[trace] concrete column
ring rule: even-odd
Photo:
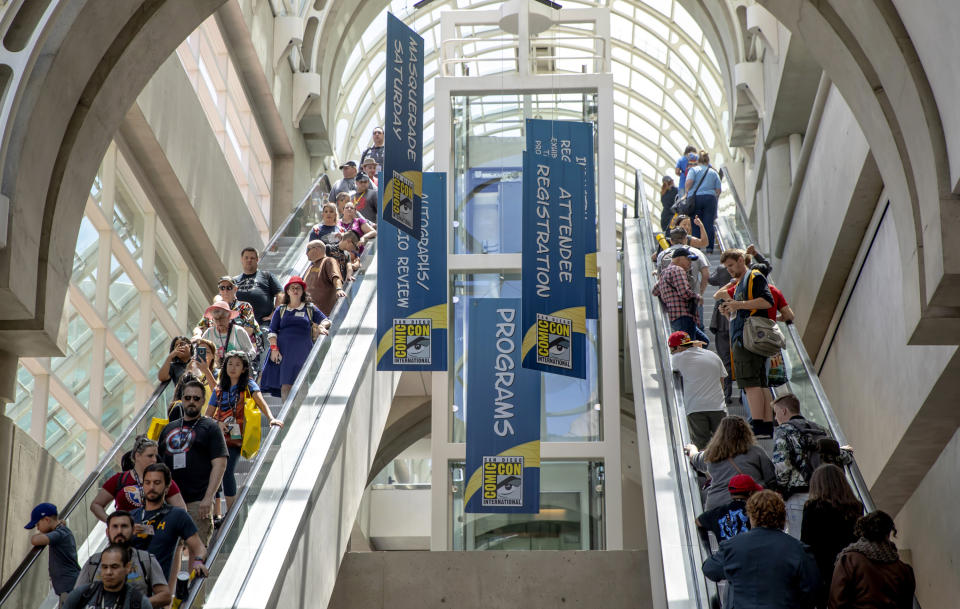
[[[89,387],[89,401],[86,406],[97,426],[87,429],[88,435],[86,446],[86,471],[91,471],[96,464],[99,457],[100,446],[99,437],[101,420],[103,408],[104,380],[104,373],[106,354],[106,328],[94,328],[93,332]]]
[[[2,351],[0,351],[0,406],[15,401],[16,385],[16,380],[18,365],[18,356]]]
[[[46,428],[50,388],[50,374],[34,374],[34,385],[32,393],[32,406],[30,430],[30,435],[41,447],[45,447]],[[50,358],[39,358],[45,372],[50,370]]]
[[[140,367],[149,371],[151,363],[150,337],[153,314],[151,305],[155,294],[150,290],[141,290],[139,296],[138,348],[137,357]],[[144,238],[142,248],[142,268],[149,281],[155,264],[157,218],[155,213],[148,212],[144,213]]]

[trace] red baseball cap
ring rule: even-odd
[[[748,494],[752,492],[764,490],[762,486],[757,483],[751,476],[744,474],[739,474],[732,477],[728,483],[728,490],[731,495],[740,494]]]
[[[675,348],[690,342],[690,338],[689,334],[683,331],[676,331],[670,335],[668,340],[668,344],[670,348]]]

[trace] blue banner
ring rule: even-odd
[[[557,139],[548,134],[546,139],[535,138],[524,156],[522,244],[522,325],[524,332],[522,346],[522,364],[525,368],[586,379],[586,311],[585,250],[584,169],[580,165],[562,160]]]
[[[594,124],[589,122],[544,120],[540,119],[527,120],[526,145],[528,151],[534,151],[534,155],[553,154],[563,162],[577,164],[584,168],[585,183],[584,187],[585,239],[585,259],[586,319],[598,319],[599,301],[597,255],[597,235],[596,178],[594,144]],[[556,147],[546,146],[542,143],[556,140]],[[537,146],[538,141],[542,144]]]
[[[466,414],[466,453],[467,481],[464,498],[465,513],[539,513],[540,461],[540,374],[519,366],[521,333],[520,318],[522,302],[518,299],[471,299],[467,314],[468,335],[465,350],[467,357]]]
[[[392,14],[388,12],[387,19],[386,65],[385,69],[386,89],[383,175],[387,181],[381,201],[382,219],[414,238],[419,239],[422,187],[423,96],[424,74],[423,38]]]
[[[424,173],[420,239],[416,240],[388,223],[378,222],[377,240],[377,370],[445,371],[447,367],[447,320],[446,173]],[[385,211],[381,205],[381,217]]]

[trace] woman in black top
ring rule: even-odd
[[[679,191],[671,176],[665,175],[662,179],[662,185],[660,194],[660,198],[662,207],[660,221],[662,231],[666,233],[668,229],[674,213],[672,209]]]
[[[837,556],[843,548],[855,541],[854,528],[857,520],[863,513],[863,506],[851,489],[841,468],[832,464],[824,464],[811,475],[809,497],[804,506],[800,540],[810,546],[820,571],[822,583],[817,600],[817,607],[822,608],[827,607],[827,594],[829,590]]]

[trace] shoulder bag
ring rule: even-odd
[[[698,179],[697,183],[689,192],[685,197],[682,193],[678,194],[677,200],[673,206],[672,211],[676,214],[682,214],[692,217],[695,209],[695,200],[696,194],[703,180],[712,166],[708,166]]]

